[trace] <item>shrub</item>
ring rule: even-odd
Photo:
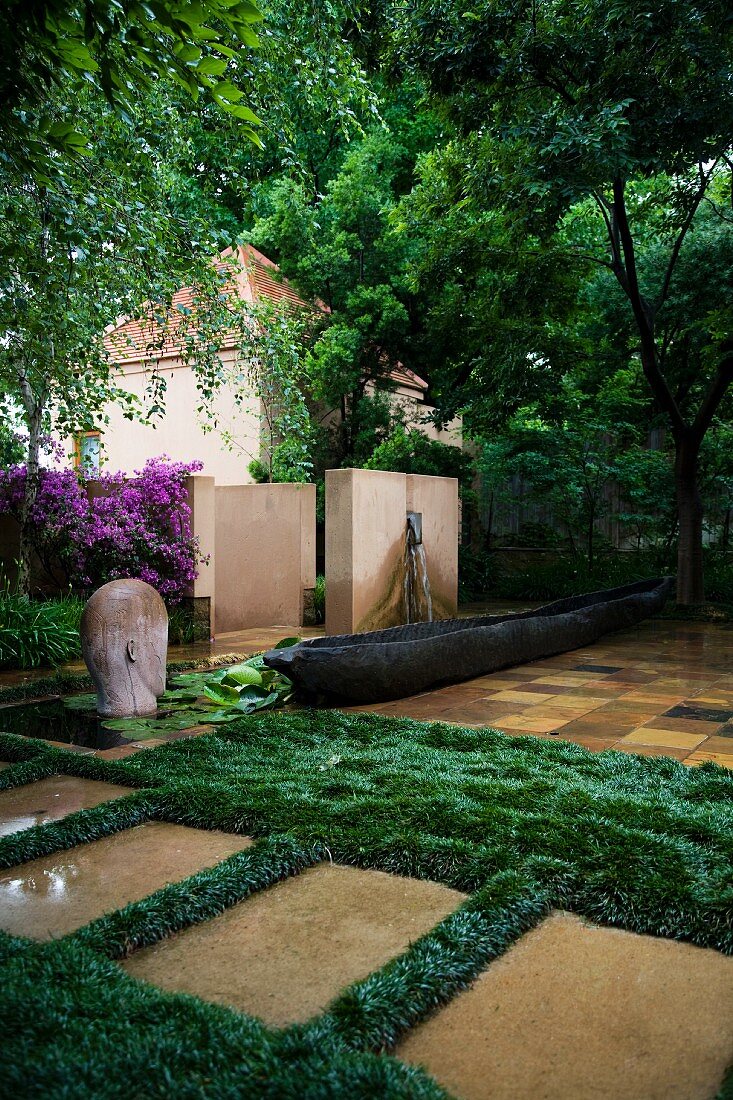
[[[325,576],[320,574],[316,577],[316,581],[314,590],[313,603],[316,623],[320,624],[325,622],[325,609],[326,587]]]
[[[458,478],[461,492],[470,488],[474,473],[474,465],[472,457],[460,448],[430,439],[417,429],[407,430],[399,425],[391,435],[376,447],[371,456],[364,464],[363,468]]]
[[[73,597],[38,602],[11,593],[6,585],[4,589],[0,589],[0,666],[27,669],[49,664],[56,665],[80,655],[79,625],[84,602]]]
[[[33,546],[49,576],[56,581],[59,567],[73,588],[94,588],[110,580],[134,576],[154,586],[169,602],[177,602],[195,577],[201,557],[197,541],[190,532],[190,510],[186,502],[185,478],[203,466],[198,462],[186,463],[170,462],[165,456],[149,461],[129,479],[123,474],[106,474],[96,480],[98,487],[90,500],[86,480],[70,470],[42,470],[39,492],[30,517]],[[0,472],[0,513],[19,515],[26,473],[24,465]]]

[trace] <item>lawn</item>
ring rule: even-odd
[[[4,867],[118,831],[149,818],[243,833],[259,838],[254,847],[45,946],[4,936],[0,942],[5,1008],[2,1074],[9,1095],[89,1096],[307,1096],[438,1097],[444,1093],[423,1073],[377,1053],[389,1050],[404,1031],[454,994],[552,908],[571,910],[599,923],[687,941],[733,954],[733,774],[709,764],[692,770],[669,759],[591,752],[572,744],[369,715],[308,711],[250,716],[202,737],[176,741],[116,762],[81,756],[8,736],[0,737],[0,757],[17,762],[0,775],[0,789],[61,772],[138,787],[126,798],[0,840],[0,861]],[[394,961],[342,993],[317,1020],[279,1032],[236,1012],[139,984],[117,969],[114,960],[196,922],[321,859],[436,880],[470,894],[469,901]],[[731,1078],[721,1095],[733,1097]]]

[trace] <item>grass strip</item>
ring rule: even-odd
[[[316,848],[305,849],[288,837],[272,837],[260,842],[251,849],[236,853],[211,868],[205,869],[181,881],[167,885],[149,896],[92,922],[69,936],[75,942],[113,958],[122,958],[137,948],[150,945],[188,926],[210,919],[252,894],[301,871],[319,861],[323,854]]]

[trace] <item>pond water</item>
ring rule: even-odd
[[[118,731],[105,729],[96,714],[64,707],[62,700],[57,698],[0,707],[0,733],[10,733],[31,738],[44,739],[98,749],[106,749],[130,743],[135,737],[125,736]]]

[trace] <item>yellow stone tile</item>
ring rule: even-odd
[[[552,698],[557,699],[557,705],[575,710],[579,715],[599,708],[608,704],[610,700],[606,697],[600,697],[580,695],[573,695],[563,694]],[[539,694],[536,698],[540,698]]]
[[[525,713],[507,717],[492,723],[497,729],[519,729],[537,733],[548,733],[568,724],[569,719],[553,719],[534,717],[529,717]]]
[[[729,769],[733,770],[733,754],[725,754],[713,752],[707,752],[703,750],[698,750],[688,756],[684,763],[691,766],[698,766],[707,762],[712,762]]]
[[[637,744],[666,746],[678,748],[687,748],[692,749],[699,745],[706,739],[704,735],[696,734],[687,734],[672,730],[656,729],[641,727],[622,738],[624,744]]]
[[[497,693],[489,697],[492,703],[502,703],[507,702],[528,704],[526,705],[536,704],[556,698],[556,695],[550,694],[505,690]]]

